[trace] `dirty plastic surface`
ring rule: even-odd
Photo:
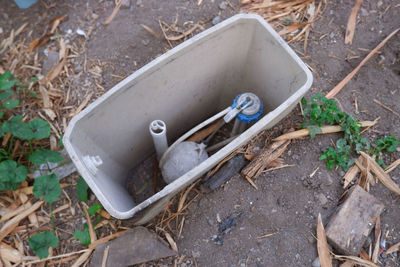
[[[300,59],[279,36],[260,16],[249,14],[239,14],[201,33],[179,45],[151,62],[122,81],[71,120],[64,137],[64,144],[76,167],[104,207],[113,216],[120,219],[130,218],[140,211],[140,219],[137,224],[145,223],[157,214],[174,195],[197,179],[240,146],[244,144],[261,131],[272,127],[292,110],[312,84],[312,74]],[[231,142],[196,167],[165,187],[160,191],[142,202],[135,204],[125,186],[125,178],[130,170],[154,152],[153,142],[148,130],[148,125],[155,119],[162,119],[168,126],[168,139],[174,140],[199,123],[229,106],[236,95],[243,92],[252,92],[264,100],[263,116],[253,125]],[[101,158],[102,164],[98,165],[90,160]]]

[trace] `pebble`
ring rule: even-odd
[[[193,250],[192,255],[194,258],[199,258],[201,255],[202,254],[198,251],[194,251]]]
[[[3,32],[3,28],[1,27],[0,27],[0,34],[4,33]]]
[[[311,266],[314,267],[320,267],[321,265],[320,264],[319,257],[315,258],[316,259],[312,262]]]
[[[361,15],[364,16],[368,16],[369,15],[368,11],[364,8],[361,8]]]
[[[224,1],[219,4],[219,8],[222,10],[225,10],[227,8],[228,4],[228,3]]]
[[[150,42],[151,41],[147,39],[143,39],[142,42],[144,46],[147,46]]]
[[[316,196],[322,206],[326,205],[328,202],[328,200],[324,194],[321,193]]]
[[[213,18],[212,23],[214,25],[218,24],[221,20],[221,17],[219,16],[217,16]]]
[[[78,73],[83,70],[83,69],[82,65],[77,65],[74,70],[75,70],[75,73]]]

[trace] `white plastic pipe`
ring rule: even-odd
[[[149,128],[150,133],[153,139],[153,141],[156,151],[158,160],[160,160],[163,155],[168,148],[168,144],[167,137],[166,133],[167,133],[166,125],[163,121],[159,120],[155,120],[150,123]]]

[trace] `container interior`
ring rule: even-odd
[[[196,125],[230,105],[236,95],[245,92],[253,92],[261,98],[264,104],[263,115],[273,110],[286,100],[307,82],[307,74],[262,24],[257,19],[239,19],[233,23],[200,38],[188,46],[184,46],[168,57],[164,57],[157,63],[138,75],[127,77],[128,82],[76,122],[69,139],[80,159],[86,156],[99,156],[103,162],[95,176],[94,182],[101,192],[112,192],[103,195],[118,212],[126,212],[139,203],[134,203],[127,191],[124,183],[128,171],[155,151],[148,128],[150,122],[156,119],[166,121],[168,138],[170,144],[177,138]]]

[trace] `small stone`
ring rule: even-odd
[[[146,46],[150,43],[150,40],[146,39],[142,39],[142,43],[145,47]]]
[[[219,4],[219,8],[222,10],[225,10],[227,8],[228,4],[228,3],[224,1]]]
[[[0,34],[4,33],[3,32],[3,28],[1,27],[0,27]]]
[[[364,16],[368,16],[369,15],[368,11],[364,8],[361,8],[361,15]]]
[[[315,258],[311,265],[313,267],[320,267],[321,265],[320,264],[319,257]]]
[[[76,65],[74,69],[75,73],[78,73],[83,70],[83,69],[82,65],[77,65],[77,67]]]
[[[219,16],[217,16],[213,18],[212,23],[214,25],[218,24],[221,20],[221,17]]]
[[[333,32],[332,31],[329,35],[329,36],[332,40],[335,36],[335,33]]]
[[[137,0],[137,2],[136,2],[138,6],[141,6],[142,4],[142,0]]]
[[[98,20],[99,15],[98,15],[94,13],[92,13],[92,19],[96,20],[97,18]]]
[[[193,257],[196,258],[200,258],[201,254],[199,251],[193,251],[192,254]]]
[[[327,176],[326,177],[324,184],[327,186],[329,186],[333,184],[333,180],[332,177],[330,177],[329,175]]]
[[[326,205],[328,202],[328,200],[324,194],[321,193],[316,196],[322,206]]]
[[[58,63],[59,59],[59,53],[55,51],[51,50],[48,54],[48,57],[43,61],[42,74],[44,75],[48,73],[51,69],[53,67]]]

